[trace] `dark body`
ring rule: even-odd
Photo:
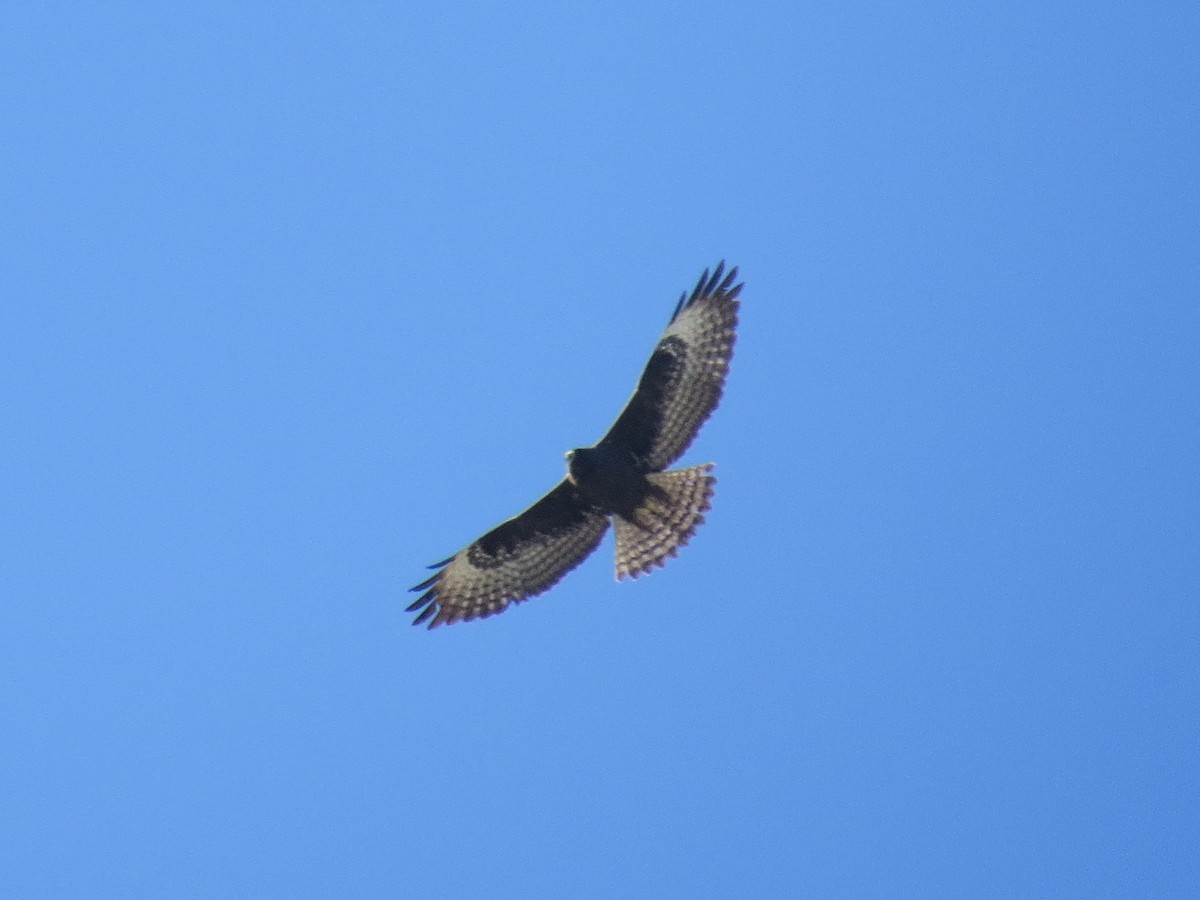
[[[601,445],[595,447],[578,449],[567,452],[568,479],[577,489],[582,499],[605,513],[618,515],[636,522],[636,512],[651,495],[663,495],[662,490],[654,487],[647,478],[648,471],[631,452]]]

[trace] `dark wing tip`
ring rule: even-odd
[[[726,262],[722,259],[711,273],[709,269],[704,270],[690,296],[685,292],[681,297],[670,320],[674,321],[683,310],[698,302],[713,296],[736,299],[744,284],[735,282],[738,274],[738,267],[734,266],[726,273],[725,268]]]
[[[441,576],[440,571],[429,578],[408,589],[412,592],[423,591],[433,586]]]
[[[435,584],[442,575],[442,571],[448,564],[454,560],[455,555],[427,566],[431,570],[438,570],[435,574],[409,589],[411,591],[423,591]]]
[[[669,322],[673,322],[678,316],[684,306],[688,296],[686,291],[681,294],[681,295],[671,316]]]
[[[439,601],[439,582],[444,574],[441,570],[453,560],[453,556],[447,559],[431,565],[427,568],[439,570],[434,574],[408,590],[415,592],[424,591],[419,598],[405,608],[407,613],[420,612],[411,624],[416,626],[435,616],[428,626],[431,629],[445,620],[444,610]]]
[[[431,603],[436,605],[436,588],[431,587],[425,593],[406,608],[406,612],[415,612],[423,606]],[[415,588],[412,590],[417,590],[420,588]]]
[[[434,615],[439,611],[439,607],[436,601],[431,601],[427,607],[416,617],[412,623],[413,626],[418,626]],[[438,622],[437,618],[429,624],[428,628],[432,629]],[[415,611],[411,606],[408,611]]]
[[[420,612],[411,623],[414,626],[419,626],[432,618],[427,627],[431,629],[448,621],[454,621],[453,617],[439,601],[438,589],[435,584],[419,598],[406,608],[406,612]]]

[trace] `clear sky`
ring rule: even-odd
[[[1200,16],[1194,3],[365,3],[23,3],[0,33],[0,875],[13,897],[1186,897],[1200,890],[1200,564]],[[707,525],[667,568],[617,585],[611,541],[550,593],[488,621],[430,632],[409,627],[407,590],[437,561],[535,500],[562,476],[564,450],[596,441],[624,403],[680,292],[722,257],[743,271],[742,327],[724,402],[683,462],[717,462],[718,490]]]

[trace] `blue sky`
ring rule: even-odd
[[[1184,897],[1197,891],[1200,365],[1200,19],[1193,4],[345,4],[337,5],[33,4],[12,12],[0,38],[0,384],[0,695],[0,868],[14,896],[693,897]],[[679,293],[722,257],[745,278],[740,337],[724,402],[684,462],[717,462],[718,492],[707,525],[663,571],[616,585],[611,541],[549,594],[486,622],[427,632],[409,627],[407,590],[436,561],[527,505],[562,477],[562,451],[596,441],[624,403]]]

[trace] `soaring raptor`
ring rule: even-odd
[[[428,621],[428,627],[487,617],[549,589],[595,550],[611,522],[616,526],[616,578],[636,577],[661,565],[687,543],[704,519],[715,485],[711,463],[670,471],[666,468],[682,455],[719,402],[734,346],[741,283],[736,283],[737,267],[725,272],[723,261],[711,275],[706,269],[691,294],[683,293],[628,403],[606,435],[595,446],[567,452],[567,476],[532,507],[496,527],[448,559],[430,566],[438,572],[412,589],[423,593],[407,610],[418,613],[413,625]]]

